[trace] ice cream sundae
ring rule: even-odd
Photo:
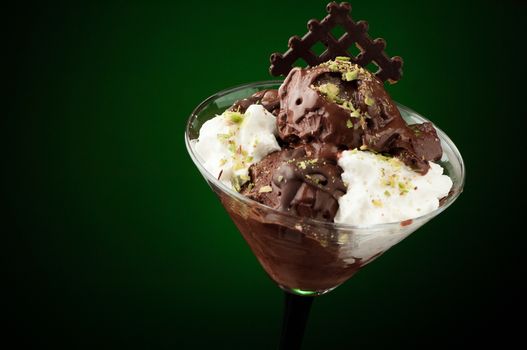
[[[329,15],[321,21],[311,20],[308,24],[309,31],[303,38],[291,37],[287,53],[271,55],[271,73],[283,74],[285,78],[277,88],[263,88],[236,99],[212,116],[206,118],[188,144],[190,153],[265,270],[284,290],[298,294],[323,294],[344,282],[363,266],[403,239],[438,213],[446,199],[458,194],[462,186],[463,173],[461,157],[451,171],[457,178],[456,186],[443,167],[451,159],[458,156],[457,150],[444,134],[440,136],[432,123],[420,118],[409,123],[402,114],[403,109],[393,101],[385,89],[384,82],[396,82],[401,76],[402,59],[398,57],[388,58],[384,52],[385,42],[381,39],[370,40],[365,22],[354,22],[349,16],[350,5],[332,3],[328,5]],[[315,57],[307,48],[318,40],[328,47],[323,54]],[[338,24],[348,30],[338,41],[331,37],[330,29]],[[349,56],[345,48],[353,43],[362,49],[359,56]],[[305,68],[295,67],[291,64],[299,57],[304,57],[310,65]],[[373,61],[380,69],[373,73],[364,67]],[[448,154],[445,159],[442,145],[448,145]]]

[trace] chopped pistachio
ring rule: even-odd
[[[386,185],[391,187],[394,188],[395,188],[395,181],[397,177],[397,175],[393,174],[390,177],[389,175],[388,181],[387,179]]]
[[[409,192],[408,185],[408,183],[399,182],[398,185],[400,192],[399,194],[402,195],[404,195]]]
[[[233,166],[233,170],[235,171],[240,170],[245,168],[244,164],[241,162],[237,160],[236,160]]]
[[[279,183],[280,182],[282,181],[284,177],[281,175],[280,176],[279,175],[277,179]]]
[[[361,128],[365,129],[366,127],[366,122],[364,116],[361,115],[360,117],[360,121],[359,122],[361,126]]]
[[[238,176],[236,176],[231,179],[231,183],[234,189],[238,192],[240,191],[241,187],[241,185],[240,180]]]
[[[337,56],[336,55],[335,60],[340,61],[350,61],[350,57],[346,56]]]
[[[245,161],[248,163],[251,163],[254,159],[252,156],[248,156]]]
[[[228,150],[233,153],[237,152],[236,151],[236,145],[234,141],[230,140],[229,139],[228,146]]]
[[[382,161],[386,162],[390,162],[390,161],[392,158],[384,154],[379,154],[379,153],[375,155]]]
[[[227,134],[223,133],[219,133],[221,134],[217,134],[218,139],[222,142],[226,142],[234,135],[231,133]]]
[[[328,66],[329,69],[334,72],[337,71],[338,71],[338,67],[337,63],[333,61],[329,61]]]
[[[221,166],[225,165],[227,163],[227,159],[223,158],[221,160],[220,158],[219,165]]]
[[[390,157],[389,161],[392,166],[396,169],[400,169],[402,165],[402,162],[398,159],[394,157]]]
[[[374,103],[373,97],[372,99],[370,96],[366,96],[364,100],[365,104],[369,106],[372,106]]]
[[[360,117],[360,111],[358,109],[354,109],[356,110],[353,110],[350,114],[351,117],[355,117],[356,118]]]
[[[248,184],[247,189],[249,191],[253,189],[254,187],[254,182],[253,184],[252,182]]]
[[[247,157],[248,155],[247,151],[244,150],[240,144],[237,149],[237,153],[243,156],[243,157]]]
[[[352,81],[357,79],[358,74],[358,70],[354,70],[352,71],[348,71],[344,73],[343,74],[343,79],[346,81]]]
[[[334,84],[330,83],[326,83],[319,86],[317,88],[318,91],[326,96],[329,100],[334,101],[337,99],[337,95],[338,95],[340,91],[338,87]]]
[[[353,128],[353,122],[351,120],[347,120],[346,124],[347,128]]]
[[[238,112],[230,111],[226,111],[225,113],[224,111],[225,116],[230,119],[230,121],[236,124],[238,124],[242,122],[244,118],[244,116],[242,113]]]
[[[267,193],[272,192],[272,187],[270,186],[263,186],[259,189],[259,193]]]
[[[306,169],[306,162],[304,161],[299,162],[297,163],[298,167],[302,169]]]
[[[314,159],[307,160],[306,163],[313,165],[314,164],[318,161],[318,158],[314,158]]]
[[[365,150],[369,148],[364,144],[359,147],[360,150]]]
[[[353,105],[350,101],[343,101],[342,103],[342,107],[349,110],[354,111],[355,111],[355,109]]]
[[[305,175],[305,177],[313,182],[318,185],[320,183],[320,179],[318,177],[314,177],[310,175]]]
[[[378,207],[382,207],[383,205],[383,203],[379,200],[373,200],[371,201],[374,206]]]
[[[388,197],[392,195],[391,194],[388,190],[385,190],[384,193],[384,195]]]

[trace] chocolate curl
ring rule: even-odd
[[[321,21],[312,18],[307,24],[308,32],[301,38],[297,36],[290,37],[288,45],[289,49],[283,54],[279,53],[273,53],[270,58],[270,73],[274,76],[287,75],[297,60],[302,59],[312,66],[334,59],[338,56],[348,56],[352,62],[364,67],[373,62],[379,69],[374,73],[380,80],[395,83],[402,77],[402,71],[403,61],[401,57],[397,56],[390,58],[384,51],[386,44],[385,40],[381,38],[373,40],[368,35],[368,24],[364,21],[354,22],[350,15],[351,7],[349,3],[340,3],[332,2],[327,5],[328,15]],[[310,49],[319,42],[327,48],[319,57]],[[343,27],[346,31],[340,38],[336,38],[331,34],[331,30],[338,26]],[[362,51],[356,56],[351,55],[348,50],[353,44]]]

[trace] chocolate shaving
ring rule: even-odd
[[[349,56],[352,62],[364,67],[373,62],[379,68],[374,74],[382,81],[396,82],[401,79],[403,60],[398,56],[390,58],[384,51],[387,43],[381,37],[373,40],[368,36],[368,24],[364,21],[355,22],[350,15],[351,5],[344,2],[340,4],[332,2],[327,5],[328,15],[321,21],[312,19],[307,23],[308,31],[301,39],[298,35],[291,37],[288,44],[289,48],[284,54],[278,53],[273,53],[270,58],[270,72],[272,76],[287,75],[297,60],[302,59],[312,66],[334,59],[338,56]],[[311,49],[318,41],[327,48],[320,56],[313,53]],[[331,33],[332,29],[339,26],[343,27],[346,32],[339,38],[335,38]],[[362,51],[354,57],[348,50],[353,44]]]

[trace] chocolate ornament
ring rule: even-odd
[[[298,35],[291,37],[288,44],[289,48],[284,54],[278,53],[273,53],[270,58],[270,72],[272,76],[288,75],[297,59],[303,59],[312,67],[340,56],[349,56],[352,62],[364,67],[373,62],[379,68],[374,74],[382,81],[397,82],[402,76],[402,70],[403,60],[398,56],[390,58],[384,51],[387,43],[381,37],[373,40],[368,36],[368,24],[364,21],[355,22],[350,15],[351,5],[344,2],[340,4],[332,2],[327,5],[328,15],[321,21],[312,19],[307,23],[308,31],[301,39]],[[318,41],[327,48],[319,57],[313,53],[311,49]],[[340,38],[336,38],[331,34],[331,30],[338,26],[343,27],[346,31]],[[351,55],[348,50],[352,45],[356,45],[362,51],[356,56]]]

